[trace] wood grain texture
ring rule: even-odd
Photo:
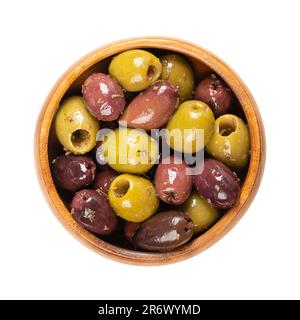
[[[35,159],[37,172],[43,192],[52,210],[63,226],[85,245],[104,256],[125,263],[140,265],[159,265],[177,262],[193,256],[206,249],[225,235],[239,220],[244,214],[254,198],[262,178],[265,161],[265,136],[262,121],[256,104],[250,92],[237,74],[220,59],[213,54],[194,44],[182,40],[162,37],[146,37],[119,41],[104,46],[88,54],[72,66],[57,82],[47,97],[37,122],[35,137]],[[133,49],[136,48],[149,48],[177,52],[187,56],[196,72],[196,79],[201,78],[211,70],[218,74],[224,79],[234,92],[245,114],[249,127],[251,139],[251,156],[248,171],[241,192],[239,200],[236,205],[225,214],[215,225],[202,235],[177,250],[167,253],[154,253],[140,252],[124,249],[108,243],[96,237],[79,225],[72,217],[56,190],[50,171],[48,150],[52,145],[51,138],[49,143],[51,124],[61,99],[66,93],[80,90],[81,81],[89,74],[100,68],[102,64],[107,66],[107,58],[125,50]]]

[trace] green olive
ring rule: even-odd
[[[168,81],[178,87],[180,97],[180,101],[183,102],[190,99],[192,94],[194,90],[194,79],[193,72],[191,67],[185,59],[179,55],[175,54],[169,54],[161,58],[162,66],[162,70],[160,78]]]
[[[188,214],[188,215],[192,220],[194,224],[194,234],[198,233],[203,232],[213,225],[220,217],[220,213],[214,208],[201,196],[195,193],[193,193],[180,208],[180,210]]]
[[[159,200],[155,193],[155,189],[152,183],[148,179],[130,174],[121,174],[113,180],[110,185],[108,194],[109,200],[111,206],[117,214],[119,216],[128,221],[135,222],[141,222],[147,219],[157,211],[159,204]]]
[[[215,129],[211,139],[206,147],[208,152],[211,156],[227,165],[232,168],[236,169],[240,169],[246,166],[249,160],[250,148],[250,140],[249,131],[247,125],[243,121],[243,120],[236,116],[231,114],[226,114],[218,118],[215,123]]]
[[[145,132],[137,129],[122,128],[122,127],[110,132],[105,137],[100,150],[108,164],[112,168],[117,171],[122,172],[139,174],[147,172],[154,164],[158,157],[159,152],[158,143]]]
[[[119,54],[115,57],[114,57],[109,66],[109,74],[118,81],[121,86],[126,90],[132,92],[141,91],[145,89],[155,82],[159,77],[161,73],[161,64],[159,59],[149,52],[142,50],[130,50]]]
[[[96,136],[99,129],[100,128],[99,123],[87,110],[84,104],[82,97],[78,96],[73,96],[64,100],[61,104],[55,118],[55,131],[58,139],[65,149],[75,154],[84,154],[90,151],[96,144]]]
[[[190,100],[182,103],[167,124],[167,129],[166,136],[167,142],[171,148],[179,152],[192,153],[197,152],[203,148],[208,142],[213,132],[215,120],[213,113],[209,107],[205,103],[195,100]]]

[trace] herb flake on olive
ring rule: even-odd
[[[96,234],[96,235],[103,236],[111,234],[117,227],[117,217],[115,213],[110,206],[108,201],[106,197],[100,193],[94,190],[84,189],[77,192],[74,197],[71,204],[71,213],[74,219],[81,225],[88,230]]]

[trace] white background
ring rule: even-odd
[[[148,299],[190,299],[300,298],[300,226],[299,119],[300,23],[298,1],[174,1],[115,1],[10,1],[0,3],[0,130],[1,134],[0,151],[0,298],[19,298]],[[135,267],[113,262],[95,254],[75,240],[58,222],[46,204],[36,179],[33,156],[33,141],[35,122],[44,100],[55,81],[73,62],[88,52],[108,42],[129,37],[146,35],[162,35],[182,38],[203,46],[218,55],[236,70],[249,87],[259,105],[266,129],[268,153],[264,178],[257,197],[244,217],[232,231],[214,246],[194,258],[174,265],[159,267]]]

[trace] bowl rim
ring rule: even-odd
[[[65,228],[84,244],[96,252],[104,256],[123,263],[138,265],[160,265],[174,263],[191,257],[203,251],[215,243],[230,231],[244,214],[255,197],[261,181],[264,169],[266,152],[264,128],[257,105],[248,88],[234,70],[214,54],[193,43],[179,39],[167,37],[137,37],[113,42],[97,48],[80,59],[67,70],[58,80],[48,95],[40,113],[36,125],[34,147],[36,171],[42,189],[48,203],[55,215]],[[98,238],[82,227],[73,219],[56,190],[50,170],[48,155],[48,141],[51,124],[60,101],[71,84],[85,71],[91,66],[104,59],[123,51],[138,48],[143,49],[150,48],[174,51],[201,61],[225,80],[234,92],[242,107],[247,119],[251,140],[251,154],[248,171],[242,188],[239,200],[235,206],[227,211],[225,215],[212,227],[200,236],[174,251],[166,253],[139,252],[118,247]]]

